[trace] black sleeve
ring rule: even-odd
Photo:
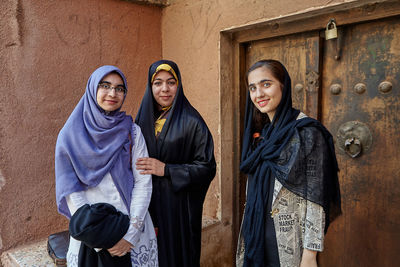
[[[194,143],[192,148],[194,154],[192,162],[185,164],[167,164],[167,170],[171,178],[172,184],[174,191],[178,191],[191,185],[209,185],[216,173],[216,164],[214,156],[214,149],[213,140],[210,132],[204,123],[197,123],[195,131]]]

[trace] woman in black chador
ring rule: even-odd
[[[237,266],[254,267],[299,267],[317,267],[316,253],[323,250],[324,235],[328,229],[329,223],[341,213],[339,187],[337,174],[338,170],[332,136],[320,122],[310,118],[292,107],[291,90],[291,80],[285,68],[280,62],[273,60],[261,60],[251,66],[247,74],[248,92],[246,106],[245,125],[240,170],[248,175],[247,195],[246,204],[237,253]]]
[[[153,174],[153,192],[149,210],[158,234],[159,263],[160,267],[192,267],[199,266],[201,245],[202,212],[204,199],[210,183],[215,176],[216,166],[214,155],[213,139],[207,126],[198,112],[193,108],[184,95],[180,71],[173,61],[161,60],[152,64],[149,69],[147,88],[136,118],[136,123],[140,126],[146,141],[150,157],[138,159],[136,163],[137,168],[143,174]]]

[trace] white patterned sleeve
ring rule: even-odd
[[[75,192],[68,195],[66,197],[67,204],[71,214],[71,216],[75,213],[77,209],[78,209],[82,206],[89,203],[87,199],[84,191],[78,191],[80,192]]]
[[[315,251],[323,251],[324,247],[324,239],[325,217],[325,213],[321,205],[319,205],[310,201],[307,201],[306,216],[305,224],[304,243],[304,248]]]
[[[134,187],[132,191],[132,195],[130,209],[130,225],[128,230],[124,237],[124,239],[134,245],[139,241],[140,234],[144,231],[144,221],[150,202],[152,191],[152,180],[151,175],[144,175],[140,174],[136,167],[136,162],[138,158],[148,157],[148,153],[146,143],[139,126],[134,124],[133,128],[134,136],[131,137],[134,141],[134,144],[132,148],[132,167],[134,179]]]

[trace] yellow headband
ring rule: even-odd
[[[160,64],[156,69],[156,70],[152,76],[151,83],[153,83],[155,77],[158,72],[162,70],[166,71],[172,74],[175,79],[177,82],[177,86],[179,86],[179,81],[176,74],[174,70],[170,65],[166,64]]]

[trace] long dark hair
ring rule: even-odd
[[[248,70],[246,74],[246,85],[248,85],[248,77],[251,72],[257,69],[262,67],[267,69],[271,72],[275,79],[277,79],[283,86],[285,77],[285,71],[283,65],[279,61],[271,59],[266,60],[262,60],[258,61],[251,66]],[[262,113],[253,105],[253,133],[260,133],[265,125],[271,122],[267,114],[266,113]]]

